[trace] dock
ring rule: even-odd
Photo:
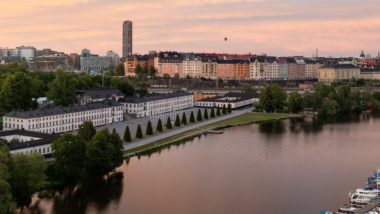
[[[207,133],[214,134],[222,134],[225,132],[221,131],[209,130],[207,130]]]
[[[373,202],[372,202],[368,204],[363,208],[358,210],[358,211],[355,212],[355,214],[364,214],[371,210],[372,209],[377,205],[380,204],[380,199],[374,199]]]

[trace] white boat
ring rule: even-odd
[[[351,203],[355,203],[366,204],[370,203],[373,200],[370,198],[365,197],[355,194],[353,194],[351,198],[350,196],[350,199],[349,199]]]
[[[358,209],[353,207],[352,207],[348,204],[347,204],[343,206],[338,210],[341,212],[346,212],[353,213]]]
[[[369,198],[373,199],[377,198],[379,193],[380,193],[380,190],[375,189],[371,190],[357,189],[355,193],[352,194],[354,194]]]

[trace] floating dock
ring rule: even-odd
[[[358,210],[359,211],[353,212],[356,214],[364,214],[371,210],[372,209],[377,205],[380,204],[380,199],[374,199],[373,202],[372,202],[368,204],[364,207],[363,208]]]
[[[214,134],[222,134],[225,132],[221,131],[209,130],[207,130],[207,133]]]

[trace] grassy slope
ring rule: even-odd
[[[228,119],[208,125],[200,127],[203,129],[206,129],[222,125],[228,125],[244,123],[260,121],[271,120],[280,118],[284,117],[285,118],[289,118],[290,114],[278,114],[258,113],[247,113],[242,115]],[[147,149],[151,147],[155,144],[159,145],[162,144],[178,139],[187,135],[190,135],[197,132],[201,131],[201,129],[196,128],[198,129],[193,129],[173,136],[156,141],[146,145],[125,151],[125,153],[133,153],[142,150]]]

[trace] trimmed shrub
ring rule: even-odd
[[[204,113],[204,118],[207,119],[208,119],[208,113],[207,108],[205,108]]]
[[[168,129],[172,129],[172,126],[170,117],[169,116],[167,120],[166,127]]]
[[[131,142],[131,136],[129,126],[126,126],[126,127],[123,139],[125,142]]]
[[[162,123],[160,118],[159,118],[156,130],[159,132],[162,132],[163,130],[163,128]]]
[[[197,121],[202,121],[202,117],[200,109],[198,109],[197,117]]]
[[[228,107],[227,112],[230,113],[232,112],[231,105],[232,104],[228,104]]]
[[[178,113],[176,116],[175,125],[176,127],[180,127],[181,125]]]
[[[139,124],[136,131],[136,138],[142,138],[143,137],[142,130],[140,124]]]
[[[220,107],[218,105],[216,115],[219,116],[221,116]]]
[[[149,135],[153,135],[153,129],[150,121],[149,120],[147,126],[146,130],[146,134]]]
[[[215,117],[214,107],[213,106],[210,113],[210,117],[213,118]]]
[[[192,110],[191,112],[190,116],[190,120],[188,120],[192,123],[196,122],[195,121],[194,115]]]
[[[181,123],[184,125],[187,125],[187,120],[185,112],[183,112]]]
[[[227,114],[227,111],[225,105],[223,105],[222,112],[222,114]]]

